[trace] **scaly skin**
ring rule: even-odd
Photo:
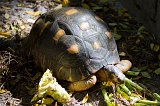
[[[70,85],[68,87],[69,90],[72,91],[83,91],[88,89],[95,85],[97,81],[97,79],[95,75],[90,76],[89,78],[79,81],[70,83]]]

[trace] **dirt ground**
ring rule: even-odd
[[[8,47],[10,44],[9,39],[13,39],[16,38],[16,42],[17,44],[28,35],[34,22],[39,16],[39,15],[51,10],[54,8],[59,8],[62,6],[58,3],[53,0],[9,0],[6,2],[5,0],[0,2],[0,32],[6,32],[0,34],[0,89],[6,89],[5,93],[0,93],[0,102],[1,100],[0,106],[2,106],[8,102],[8,105],[13,104],[19,106],[21,105],[26,106],[31,106],[30,101],[35,93],[38,84],[43,72],[40,68],[37,67],[32,59],[27,59],[20,56],[16,55],[14,49]],[[126,74],[126,76],[136,82],[154,92],[160,93],[160,74],[155,72],[157,70],[160,68],[160,62],[159,45],[155,43],[153,39],[151,34],[145,30],[143,26],[128,15],[127,11],[123,9],[119,10],[107,8],[108,9],[98,9],[92,8],[96,13],[96,14],[106,21],[111,29],[116,40],[121,60],[122,59],[129,59],[133,64],[131,71],[141,72],[136,76]],[[71,103],[65,105],[72,106],[78,106],[85,105],[81,103],[83,98],[88,92],[89,95],[89,99],[85,106],[93,105],[94,106],[104,106],[104,101],[100,90],[99,84],[87,91],[75,93],[73,95]],[[72,6],[78,6],[81,4],[75,3],[71,3]],[[87,7],[84,3],[82,7]],[[7,37],[1,36],[1,35],[5,35]],[[105,6],[108,7],[108,5]]]

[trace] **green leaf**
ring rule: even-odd
[[[140,91],[143,91],[144,89],[136,83],[131,80],[127,78],[125,79],[125,83],[127,83],[134,87],[136,89]]]
[[[157,93],[153,93],[154,98],[160,102],[160,95]]]
[[[31,102],[37,101],[38,99],[38,94],[35,94],[31,100]]]
[[[151,77],[148,72],[141,72],[142,76],[147,78],[151,78]]]
[[[97,6],[92,8],[94,10],[98,10],[103,8],[104,7]]]
[[[121,39],[122,36],[118,34],[113,32],[112,35],[114,36],[115,40],[117,40]]]
[[[96,6],[98,5],[96,4],[91,2],[90,5],[91,6],[97,7]]]
[[[142,103],[143,103],[147,105],[153,106],[154,105],[158,105],[156,106],[160,105],[160,102],[147,100],[140,100],[137,102]]]
[[[155,51],[153,52],[158,52],[160,48],[160,46],[157,44],[151,43],[150,46],[151,50]]]
[[[153,51],[158,52],[160,48],[160,47],[157,43],[154,47]]]
[[[89,5],[88,5],[84,3],[82,4],[81,4],[83,8],[88,9],[90,9]]]
[[[147,67],[149,66],[141,66],[143,67],[138,67],[139,70],[144,71],[142,70],[147,70]]]
[[[124,85],[126,84],[120,84],[120,88],[128,95],[131,95],[131,91]]]
[[[131,71],[127,71],[126,74],[132,76],[137,76],[140,72]]]
[[[152,51],[154,47],[154,43],[151,43],[150,46],[150,47]]]
[[[109,98],[106,90],[104,89],[101,90],[104,100],[105,101],[107,106],[112,106],[112,105]]]
[[[128,29],[129,28],[126,24],[122,23],[118,23],[124,28],[122,29]]]
[[[109,26],[116,26],[118,24],[116,23],[108,23]]]
[[[146,104],[142,103],[135,103],[135,106],[146,106]]]
[[[155,71],[156,74],[159,75],[160,75],[160,68],[157,68]]]
[[[109,3],[110,0],[99,0],[99,3]]]
[[[142,70],[136,67],[134,67],[133,66],[132,71],[139,72]]]
[[[144,26],[140,26],[142,27],[138,27],[140,28],[138,29],[137,34],[140,35],[143,31],[144,33]]]

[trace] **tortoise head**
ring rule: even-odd
[[[119,63],[114,66],[110,65],[111,66],[107,66],[99,70],[96,74],[98,81],[104,81],[119,82],[123,82],[125,79],[126,78],[124,74],[122,73],[124,73],[130,69],[132,65],[132,63],[128,60],[121,60]]]

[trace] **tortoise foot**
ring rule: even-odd
[[[95,75],[91,76],[89,78],[79,81],[70,83],[68,87],[69,90],[72,91],[83,91],[88,89],[95,85],[97,81],[97,79]]]

